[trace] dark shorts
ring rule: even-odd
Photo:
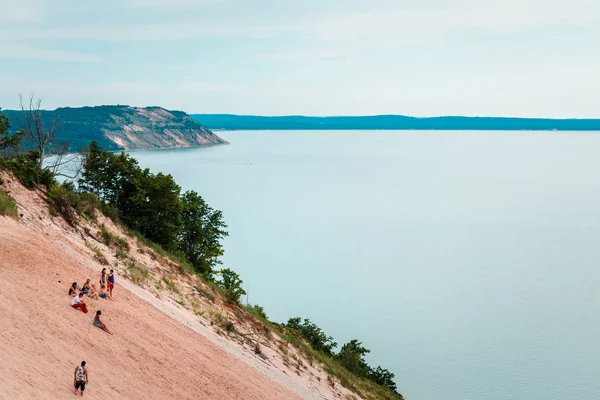
[[[83,390],[84,392],[86,383],[84,382],[82,382],[76,381],[74,385],[75,385],[75,389],[81,389],[82,392]]]

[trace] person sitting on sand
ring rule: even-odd
[[[110,334],[112,334],[107,328],[105,324],[104,323],[100,321],[101,310],[97,310],[96,314],[93,321],[93,325],[100,328],[101,329]]]
[[[88,311],[86,305],[83,301],[83,297],[84,295],[82,291],[79,295],[74,297],[71,304],[73,308],[80,309],[85,313],[89,312]]]
[[[110,295],[112,299],[113,293],[114,284],[115,280],[114,273],[113,269],[110,270],[110,274],[108,277],[108,286],[107,286],[109,294],[111,294]]]
[[[89,296],[90,286],[90,279],[87,279],[83,286],[82,285],[81,292]]]
[[[98,294],[98,290],[97,292],[96,286],[95,284],[91,284],[91,288],[89,292],[88,293],[88,297],[93,298],[91,299],[97,300],[99,299]]]
[[[108,298],[108,299],[112,300],[112,298],[105,290],[105,285],[101,285],[99,296],[100,298],[104,298],[104,299]]]
[[[73,282],[70,288],[68,293],[70,297],[76,296],[77,294],[77,290],[78,290],[77,286],[77,282]]]
[[[76,395],[79,388],[82,397],[85,389],[85,386],[88,382],[88,373],[85,367],[87,361],[82,361],[81,364],[76,367],[74,373],[74,379],[75,393]]]

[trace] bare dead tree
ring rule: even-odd
[[[42,112],[41,108],[42,100],[39,98],[35,98],[34,94],[30,94],[27,104],[25,103],[22,95],[20,95],[20,108],[23,119],[18,121],[19,124],[27,139],[33,144],[35,148],[40,154],[39,167],[42,168],[44,160],[47,156],[47,149],[62,129],[62,125],[57,116],[53,116],[50,124],[46,127],[42,117]]]
[[[51,160],[47,165],[47,168],[52,172],[54,176],[62,176],[71,179],[76,179],[83,170],[83,161],[84,153],[68,153],[69,145],[66,143],[58,146],[54,146],[50,152],[48,153]]]
[[[74,180],[78,176],[82,169],[81,157],[77,154],[68,154],[69,146],[67,143],[59,145],[56,141],[64,126],[59,117],[55,113],[48,124],[44,123],[43,112],[41,108],[42,100],[31,94],[25,103],[23,98],[20,94],[20,109],[22,117],[18,122],[24,135],[33,145],[39,153],[39,167],[44,169],[44,161],[49,158],[53,159],[45,166],[56,176],[63,176]]]

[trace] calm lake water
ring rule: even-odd
[[[293,316],[308,317],[341,344],[356,337],[372,350],[367,361],[394,371],[399,389],[408,400],[475,400],[498,399],[533,400],[598,400],[600,394],[600,133],[516,132],[320,131],[219,132],[232,145],[195,149],[133,152],[142,166],[172,174],[185,190],[194,188],[214,207],[223,210],[229,229],[224,264],[240,273],[249,290],[249,302],[263,305],[272,321],[284,321]]]

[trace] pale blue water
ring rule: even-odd
[[[367,360],[395,371],[400,392],[409,400],[475,400],[498,399],[533,400],[592,400],[600,397],[600,133],[515,132],[319,131],[219,132],[232,145],[197,149],[134,152],[142,166],[172,174],[184,189],[195,189],[215,207],[223,210],[231,235],[226,241],[225,265],[239,272],[249,288],[249,302],[263,305],[271,319],[281,322],[292,316],[308,317],[341,343],[357,337],[372,351]]]

